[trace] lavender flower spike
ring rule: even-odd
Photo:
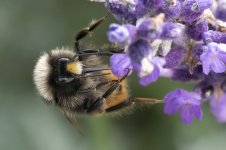
[[[105,0],[104,2],[106,7],[115,17],[117,19],[122,22],[130,23],[134,24],[138,18],[140,18],[148,13],[148,11],[145,5],[144,4],[143,0]]]
[[[223,73],[226,69],[225,62],[226,64],[226,44],[219,44],[212,42],[213,43],[209,43],[203,53],[201,54],[200,59],[202,63],[203,67],[203,72],[207,75],[212,70],[216,73]]]
[[[177,89],[169,93],[164,97],[164,101],[165,105],[164,108],[164,112],[169,115],[176,114],[174,113],[178,112],[180,113],[180,117],[185,124],[191,124],[194,116],[198,119],[201,120],[202,118],[202,111],[200,106],[201,104],[201,96],[197,93],[193,92],[189,92],[182,89]]]

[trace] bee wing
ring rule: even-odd
[[[67,119],[74,127],[79,133],[79,134],[84,136],[84,134],[81,128],[80,127],[75,115],[70,112],[66,111],[63,111],[63,113]]]

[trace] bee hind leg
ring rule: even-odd
[[[87,113],[93,112],[94,111],[100,108],[100,106],[101,108],[103,104],[106,99],[120,86],[119,82],[120,84],[119,80],[118,82],[114,82],[112,83],[110,88],[100,97],[91,104],[88,106],[87,107]]]
[[[112,112],[125,108],[129,107],[135,104],[154,104],[163,103],[163,101],[161,100],[149,98],[142,98],[136,97],[138,98],[130,98],[130,99],[119,104],[114,106],[107,109],[106,108],[106,112]]]
[[[137,104],[154,104],[163,103],[163,100],[149,98],[137,97],[133,98],[130,99],[132,100],[129,100]]]
[[[125,101],[119,104],[109,108],[105,110],[105,111],[109,113],[109,112],[113,112],[121,109],[126,108],[133,105],[135,103],[129,100],[128,100],[126,101]]]
[[[121,86],[120,84],[128,75],[130,71],[129,69],[128,72],[125,76],[120,79],[116,80],[112,80],[110,86],[107,91],[105,91],[103,95],[93,102],[92,103],[88,102],[87,101],[86,108],[86,112],[88,113],[95,112],[93,111],[100,109],[103,105],[105,101],[106,103],[106,99],[111,96],[111,95],[115,90]]]

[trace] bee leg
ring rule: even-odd
[[[117,47],[113,46],[109,47],[103,48],[100,50],[105,51],[113,53],[111,54],[120,53],[125,53],[125,52],[124,48]]]
[[[111,107],[107,109],[106,108],[106,112],[110,112],[117,111],[117,110],[125,108],[131,106],[135,104],[154,104],[163,103],[163,101],[162,100],[147,98],[130,98],[130,99],[119,104],[115,106]]]
[[[109,86],[111,87],[100,97],[91,104],[86,106],[87,109],[86,109],[88,113],[91,112],[95,111],[96,110],[101,107],[102,107],[103,102],[119,87],[121,86],[120,84],[128,75],[130,71],[130,69],[128,69],[128,72],[125,76],[118,80],[114,80],[110,81],[113,83]]]
[[[150,98],[134,97],[136,98],[132,98],[129,100],[137,104],[153,104],[164,103],[163,100],[156,99]]]
[[[111,75],[111,73],[105,73],[99,74],[97,73],[93,75],[88,75],[78,76],[77,79],[84,78],[93,78],[103,76]],[[111,69],[107,69],[105,70],[109,70]],[[94,70],[94,72],[95,72],[95,71]]]
[[[107,82],[102,82],[96,85],[96,87],[92,87],[85,89],[81,89],[77,92],[81,93],[86,92],[95,91],[104,86],[113,82],[114,81],[105,81]]]
[[[75,52],[76,50],[79,54],[82,53],[83,53],[80,48],[80,46],[79,41],[86,36],[95,29],[106,19],[108,15],[104,16],[104,17],[100,19],[95,22],[91,23],[90,26],[87,27],[83,29],[79,32],[77,34],[75,37],[75,42],[74,44],[75,48]]]
[[[78,54],[78,56],[82,56],[93,55],[103,55],[110,56],[114,54],[120,54],[125,53],[123,48],[108,48],[104,49],[88,49],[82,50],[82,53]]]
[[[129,100],[128,100],[126,101],[125,101],[119,104],[114,106],[107,109],[106,108],[106,112],[113,112],[118,110],[121,109],[128,107],[134,104],[135,103]]]
[[[108,90],[100,97],[91,104],[88,106],[87,107],[87,112],[89,113],[94,111],[101,107],[102,107],[103,102],[120,86],[119,82],[114,82]]]

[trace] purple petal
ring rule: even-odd
[[[130,24],[126,24],[124,25],[127,30],[128,30],[129,34],[129,43],[131,43],[135,41],[137,37],[137,30],[136,26]]]
[[[219,56],[220,60],[222,60],[225,64],[226,62],[226,53],[224,52],[219,52]]]
[[[209,31],[203,33],[202,36],[202,37],[206,43],[214,42],[219,43],[226,43],[226,33],[221,33],[223,32],[209,30]]]
[[[216,118],[219,122],[226,122],[226,95],[224,92],[220,97],[215,95],[213,95],[210,101],[210,104],[212,112]]]
[[[156,25],[156,21],[158,21],[154,18],[146,18],[148,19],[143,19],[139,20],[139,24],[136,26],[138,26],[137,29],[138,36],[141,38],[149,40],[153,40],[157,39],[160,35],[161,31],[161,27],[160,25]]]
[[[217,18],[223,20],[221,21],[226,21],[226,14],[225,16],[226,12],[226,1],[224,0],[218,0],[217,2],[217,6],[216,11],[214,16]]]
[[[187,30],[186,31],[190,38],[197,40],[201,40],[202,38],[202,34],[207,31],[208,31],[208,24],[206,20],[204,19],[201,20],[201,21],[197,23],[196,21],[191,23],[192,24],[188,24],[187,26]]]
[[[202,111],[200,107],[201,106],[195,106],[194,104],[193,108],[193,112],[196,117],[198,120],[202,120],[202,115],[203,117]]]
[[[136,3],[132,3],[129,1],[113,1],[107,0],[105,3],[105,5],[109,11],[113,14],[115,18],[122,22],[124,22],[135,23],[137,19],[142,17],[143,16],[148,13],[148,11],[143,2],[144,1],[137,0],[139,1],[133,1]]]
[[[176,2],[176,4],[171,2],[167,0],[163,0],[163,2],[161,4],[160,8],[158,10],[159,13],[164,13],[165,15],[166,20],[169,21],[175,21],[179,17],[181,10],[180,2]]]
[[[199,58],[202,60],[203,68],[203,73],[207,75],[209,74],[211,68],[210,67],[211,65],[209,61],[205,61],[206,56],[205,58],[204,55]]]
[[[212,70],[217,73],[221,73],[225,71],[226,70],[225,61],[224,59],[226,54],[225,48],[226,50],[226,46],[225,44],[209,43],[207,46],[207,50],[204,51],[202,55],[201,53],[200,59],[202,63],[203,67],[203,71],[206,75]]]
[[[180,111],[180,117],[183,122],[185,122],[183,123],[188,125],[192,123],[193,119],[193,115],[192,106],[188,105],[187,106],[183,106]]]
[[[178,37],[182,35],[180,34],[184,31],[182,31],[183,29],[181,25],[174,23],[164,23],[162,29],[161,38],[164,39],[173,39]]]
[[[146,58],[143,59],[141,64],[135,63],[133,63],[133,67],[138,73],[139,78],[140,78],[139,82],[142,86],[146,86],[153,82],[155,82],[159,77],[160,73],[160,69],[162,69],[162,64],[163,66],[165,62],[162,58],[156,57],[152,58],[151,62],[148,58],[144,57]]]
[[[172,91],[165,96],[164,99],[164,113],[168,114],[169,115],[174,114],[178,111],[181,106],[181,105],[178,101],[179,96],[181,95],[181,90],[179,89],[175,89],[177,90]]]
[[[172,101],[173,100],[178,98],[178,94],[179,96],[181,92],[180,89],[176,89],[176,90],[169,92],[164,98],[164,103],[167,103]]]
[[[175,98],[176,96],[177,102],[181,104],[182,105],[180,106],[189,104],[196,105],[200,105],[201,96],[198,93],[194,92],[190,92],[183,89],[177,89],[167,94],[168,97]]]
[[[132,65],[130,59],[127,54],[116,54],[112,55],[110,59],[111,69],[114,75],[115,75],[120,78],[125,76],[128,72],[128,69],[132,70]]]
[[[186,50],[182,48],[172,48],[168,54],[167,54],[165,58],[166,62],[167,63],[163,66],[166,68],[171,68],[175,67],[181,63],[183,61],[184,61],[185,56],[186,54]]]
[[[152,49],[149,43],[148,42],[148,41],[140,39],[138,40],[129,46],[128,51],[129,56],[131,59],[132,63],[140,64],[142,59],[146,56],[148,56],[150,53]]]
[[[174,114],[179,110],[180,106],[180,104],[175,101],[177,100],[173,100],[173,101],[167,103],[165,102],[164,109],[164,113],[169,115],[173,115]],[[164,98],[164,100],[168,99],[166,98]]]
[[[140,78],[139,83],[143,86],[147,86],[151,83],[157,81],[157,80],[159,77],[160,72],[157,66],[155,65],[154,64],[154,69],[152,73],[146,76],[142,77],[139,75]]]
[[[212,62],[211,67],[214,72],[217,73],[222,73],[226,70],[226,66],[225,66],[224,62],[220,61],[222,60],[216,59],[213,61]]]
[[[144,1],[144,5],[148,8],[152,8],[154,6],[155,7],[161,4],[163,0],[142,0]]]
[[[112,24],[109,26],[109,30],[107,34],[108,38],[109,41],[113,43],[120,43],[121,45],[125,45],[128,41],[129,37],[129,33],[127,29],[125,27],[118,24],[114,24],[116,23]]]

